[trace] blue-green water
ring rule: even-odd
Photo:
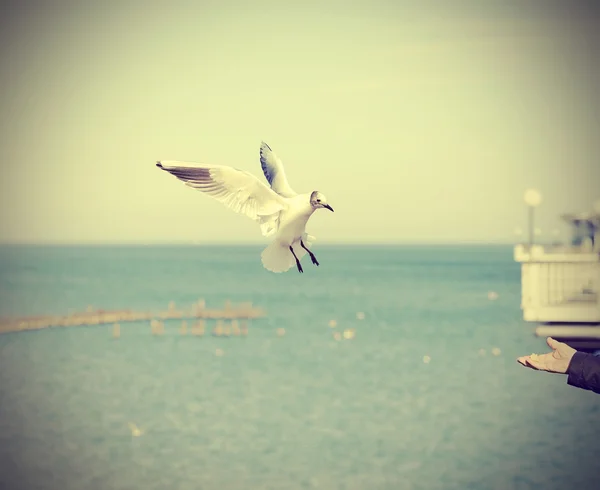
[[[251,302],[266,309],[267,317],[251,323],[248,338],[181,336],[178,322],[167,324],[164,337],[153,337],[147,324],[121,324],[121,339],[111,339],[112,326],[65,328],[0,335],[0,488],[22,489],[340,489],[467,489],[590,488],[593,477],[599,484],[600,396],[567,386],[565,376],[527,370],[514,361],[518,355],[547,351],[543,340],[533,336],[533,326],[522,321],[520,307],[520,272],[509,247],[315,247],[321,268],[304,261],[306,273],[271,274],[260,266],[260,247],[0,247],[0,306],[2,315],[60,313],[87,308],[161,310],[173,299],[182,308],[203,297],[209,306],[221,306],[226,300]],[[355,339],[336,341],[333,332],[356,328]],[[143,433],[135,438],[128,424],[133,422]],[[488,300],[488,291],[499,293],[495,301]]]

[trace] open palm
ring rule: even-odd
[[[548,346],[552,349],[552,352],[540,355],[532,354],[528,356],[519,357],[516,361],[527,367],[550,372],[561,373],[566,373],[572,358],[576,351],[565,343],[559,342],[548,336],[547,341]]]

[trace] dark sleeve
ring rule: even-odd
[[[568,376],[567,381],[568,384],[585,390],[589,390],[594,392],[600,394],[600,358],[591,354],[577,351],[571,359],[567,372]]]

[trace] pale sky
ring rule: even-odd
[[[536,186],[545,198],[538,210],[539,226],[546,237],[559,223],[560,213],[588,210],[600,195],[600,69],[593,32],[600,29],[599,14],[569,1],[570,10],[549,7],[557,2],[489,2],[427,2],[327,2],[105,1],[3,2],[0,25],[1,86],[0,143],[3,171],[0,187],[0,241],[53,243],[184,242],[263,243],[258,225],[156,168],[155,160],[183,160],[230,165],[249,171],[264,180],[258,159],[260,140],[265,140],[283,161],[291,184],[298,192],[323,191],[336,212],[317,211],[307,229],[320,242],[512,242],[515,227],[526,228],[523,191]]]

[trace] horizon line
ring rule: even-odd
[[[76,241],[64,242],[60,241],[30,242],[0,242],[0,247],[23,246],[135,246],[182,246],[211,247],[217,246],[236,247],[256,247],[269,245],[268,243],[258,242],[231,242],[227,241],[219,242],[202,242],[185,240],[187,241],[154,241],[150,242],[140,241],[108,241],[104,242],[94,241],[84,242]],[[475,246],[479,245],[498,246],[516,246],[521,242],[515,241],[497,241],[475,240],[466,240],[464,241],[366,241],[356,242],[338,241],[316,242],[315,245],[320,246]]]

